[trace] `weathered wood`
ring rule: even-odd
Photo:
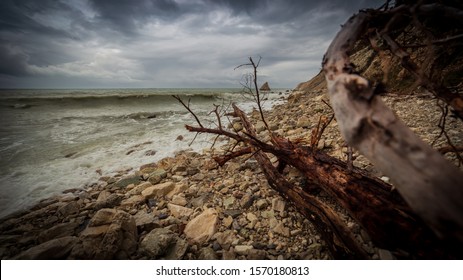
[[[323,63],[323,68],[327,82],[330,99],[342,135],[348,144],[357,149],[385,174],[390,177],[399,192],[411,207],[434,231],[440,237],[462,243],[463,239],[463,175],[458,168],[446,160],[437,152],[419,138],[387,107],[379,97],[375,95],[371,84],[364,78],[350,71],[350,62],[348,54],[360,35],[365,32],[366,24],[372,19],[370,11],[363,11],[349,19],[332,42],[325,55]]]

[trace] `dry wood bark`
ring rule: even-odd
[[[364,155],[379,169],[391,178],[399,192],[411,207],[434,231],[437,235],[443,238],[452,239],[460,244],[463,240],[463,175],[457,167],[447,161],[436,151],[426,144],[409,129],[383,102],[380,97],[376,96],[370,82],[364,78],[350,71],[349,53],[360,35],[366,31],[367,23],[373,19],[375,13],[371,11],[363,11],[349,19],[332,42],[325,55],[323,62],[323,67],[328,86],[330,101],[335,113],[342,135],[348,144],[357,149]]]

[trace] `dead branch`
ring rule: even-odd
[[[179,95],[172,95],[173,99],[174,98],[182,104],[192,115],[193,116],[200,127],[203,127],[199,119],[196,115],[191,109],[189,105],[190,105],[190,100],[188,101],[188,105],[184,103],[182,99],[181,99]]]

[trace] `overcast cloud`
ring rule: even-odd
[[[233,70],[238,65],[247,62],[247,56],[262,57],[259,73],[261,80],[268,80],[271,86],[292,88],[319,72],[322,57],[328,45],[342,24],[355,12],[362,8],[381,6],[382,0],[366,1],[254,0],[121,0],[1,0],[0,8],[0,88],[45,88],[154,87],[238,87],[244,69]]]

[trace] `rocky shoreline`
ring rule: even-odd
[[[256,161],[247,157],[233,159],[220,168],[211,156],[221,153],[232,141],[222,140],[220,148],[212,149],[207,148],[201,153],[183,151],[170,158],[132,170],[125,170],[114,176],[104,176],[97,182],[83,189],[71,189],[58,196],[43,200],[29,210],[8,216],[0,221],[0,255],[2,259],[233,259],[331,259],[330,255],[321,238],[312,224],[299,213],[275,191],[270,188]],[[310,139],[310,131],[317,123],[319,117],[330,113],[330,108],[321,101],[325,98],[321,91],[310,93],[292,91],[284,104],[278,105],[266,114],[272,130],[291,139],[302,141]],[[386,97],[386,102],[419,134],[431,143],[439,133],[438,122],[440,116],[434,100],[428,97],[411,96],[412,100],[403,100],[399,97]],[[344,158],[345,148],[334,120],[329,126],[318,146],[336,157]],[[343,213],[348,226],[362,243],[372,259],[393,259],[391,252],[373,246],[368,236],[347,214]],[[389,179],[378,172],[360,155],[354,164],[385,180]],[[302,184],[304,180],[295,169],[286,168],[287,177],[295,184]],[[452,136],[459,142],[463,130],[459,122],[450,122]],[[260,121],[254,121],[260,139],[268,139],[268,135]],[[231,124],[235,129],[242,129],[238,121]],[[435,146],[444,145],[441,138]]]

